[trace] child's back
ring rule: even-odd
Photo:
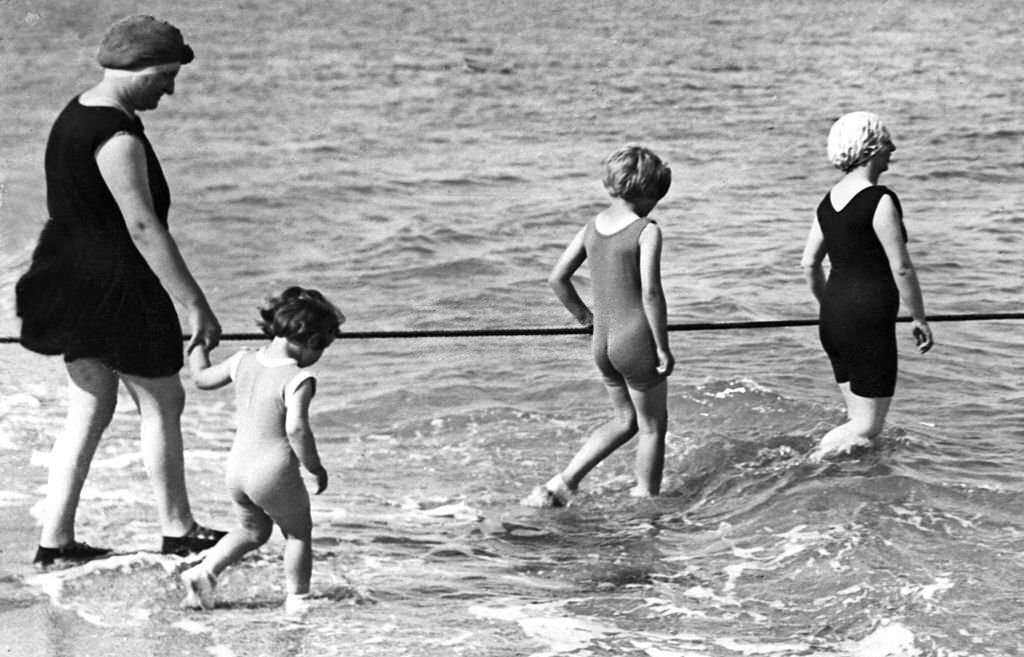
[[[272,358],[262,349],[255,352],[240,352],[232,363],[232,379],[236,388],[237,432],[227,463],[227,483],[234,494],[243,493],[262,508],[269,510],[276,506],[274,501],[304,499],[299,461],[290,444],[285,430],[286,400],[295,399],[293,394],[304,382],[312,380],[312,374],[302,369],[292,358]]]
[[[304,370],[292,358],[276,359],[269,357],[263,349],[256,351],[246,351],[234,356],[238,361],[232,363],[232,379],[235,387],[237,432],[236,445],[243,447],[271,448],[279,444],[288,447],[285,429],[286,401],[301,384],[313,376]]]
[[[645,217],[636,219],[610,234],[601,233],[597,217],[587,225],[584,241],[592,280],[594,337],[592,343],[594,356],[600,371],[614,383],[624,378],[635,389],[647,389],[664,378],[658,371],[657,350],[643,306],[639,257],[640,249],[640,235],[653,221]]]

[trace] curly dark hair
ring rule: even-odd
[[[314,349],[323,349],[340,335],[340,327],[346,320],[341,310],[328,301],[318,290],[293,286],[286,289],[281,295],[269,298],[265,306],[260,309],[260,319],[258,323],[263,333],[269,337],[283,337],[290,341],[304,345]]]

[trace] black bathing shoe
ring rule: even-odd
[[[205,550],[216,544],[227,532],[204,527],[194,522],[192,528],[184,536],[178,537],[163,536],[162,542],[161,553],[167,555],[185,556]]]
[[[112,551],[111,549],[94,547],[82,542],[73,541],[68,545],[56,548],[38,546],[37,551],[33,560],[33,565],[40,569],[46,569],[57,561],[75,563],[81,563],[109,555]]]

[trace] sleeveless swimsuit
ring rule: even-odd
[[[290,445],[285,429],[287,401],[302,383],[314,377],[291,359],[270,359],[261,351],[240,351],[229,359],[232,379],[235,385],[237,430],[228,458],[226,479],[230,494],[242,517],[265,514],[290,534],[307,531],[310,523],[309,497],[300,473],[300,464]]]
[[[591,275],[594,311],[592,350],[594,359],[606,385],[620,387],[624,385],[636,390],[646,390],[659,384],[665,377],[657,371],[657,351],[649,323],[642,304],[639,256],[639,236],[647,225],[654,222],[647,218],[640,218],[613,234],[605,235],[597,231],[594,218],[586,226],[584,244]]]
[[[132,241],[123,217],[100,172],[94,155],[99,147],[117,133],[129,133],[144,145],[150,193],[157,218],[166,227],[171,197],[157,157],[145,135],[141,121],[113,108],[83,106],[77,98],[71,100],[53,124],[45,151],[46,192],[49,216],[32,256],[30,268],[16,284],[17,313],[22,319],[20,343],[30,350],[47,355],[63,354],[65,361],[92,357],[123,373],[151,377],[174,375],[183,367],[182,332],[173,302]]]
[[[851,391],[862,397],[879,398],[893,396],[897,375],[897,350],[895,326],[900,300],[887,257],[872,225],[875,210],[882,196],[888,194],[896,205],[904,241],[908,238],[902,223],[902,212],[897,196],[886,187],[876,185],[861,190],[839,211],[835,210],[827,193],[817,209],[817,218],[823,234],[825,247],[831,266],[820,308],[819,335],[838,383],[849,382]]]

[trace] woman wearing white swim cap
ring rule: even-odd
[[[811,457],[816,460],[867,446],[882,429],[894,393],[897,375],[897,352],[895,326],[901,299],[911,312],[912,330],[919,352],[927,352],[933,345],[932,333],[926,319],[921,289],[906,245],[907,237],[897,194],[877,182],[888,167],[895,147],[889,131],[876,114],[864,111],[848,113],[837,120],[828,134],[827,151],[830,162],[844,174],[819,204],[803,253],[802,264],[810,289],[820,305],[819,335],[845,402],[849,421],[827,432]],[[822,264],[827,255],[831,269],[827,277]]]

